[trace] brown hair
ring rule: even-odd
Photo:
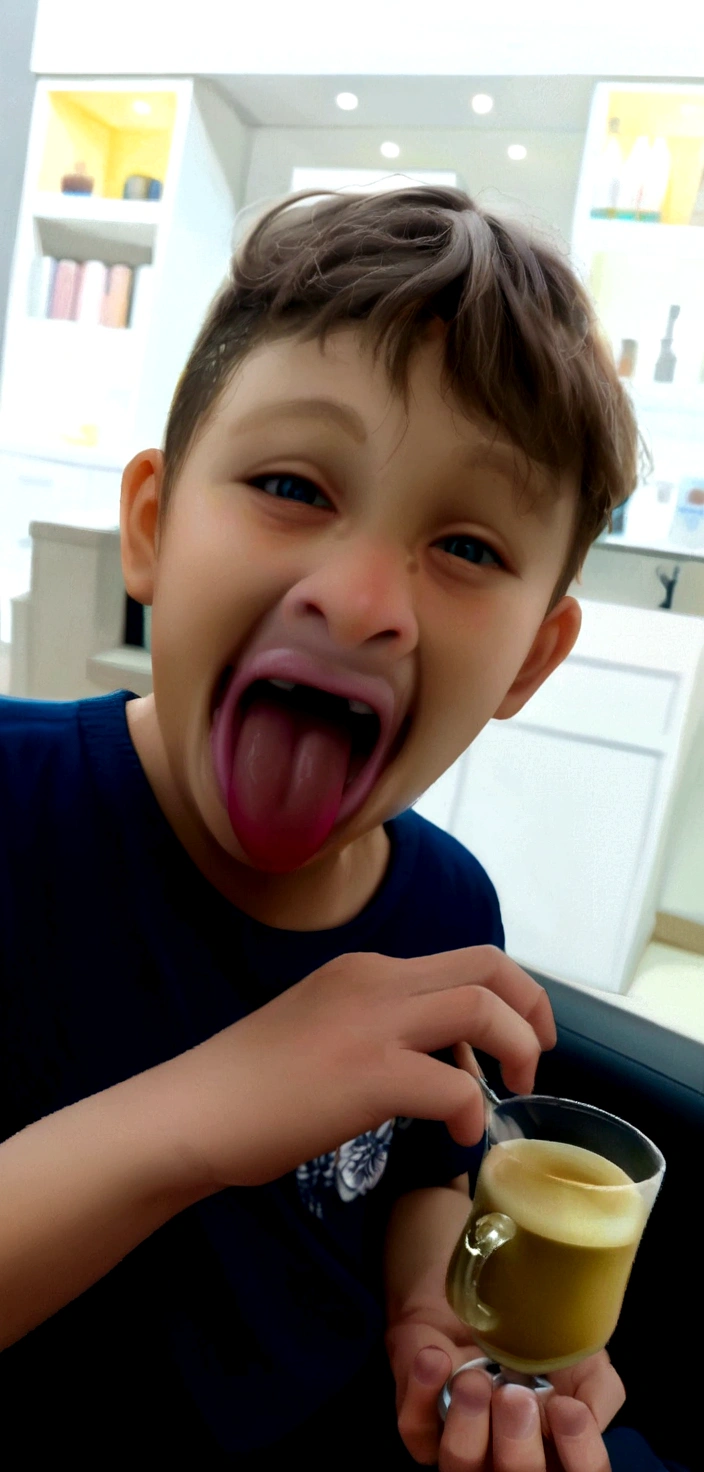
[[[575,467],[580,476],[580,497],[573,542],[551,606],[559,600],[580,568],[591,543],[610,522],[611,514],[635,489],[638,465],[638,434],[634,416],[588,296],[567,261],[552,244],[531,240],[524,228],[479,209],[463,191],[445,187],[408,187],[381,194],[296,195],[273,207],[260,219],[234,256],[227,284],[215,299],[175,391],[166,428],[162,510],[190,448],[239,361],[260,342],[296,332],[312,338],[349,323],[357,324],[384,359],[392,385],[404,393],[411,353],[433,318],[444,321],[446,383],[468,411],[494,422],[529,459],[556,473]]]

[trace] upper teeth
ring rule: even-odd
[[[349,699],[348,702],[351,712],[362,715],[374,715],[375,713],[372,707],[368,704],[362,701],[354,699]],[[295,688],[296,682],[280,678],[270,677],[269,683],[282,690],[289,691]]]

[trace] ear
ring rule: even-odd
[[[138,453],[125,468],[122,479],[120,517],[122,569],[126,588],[131,597],[142,604],[150,605],[153,600],[157,547],[158,516],[163,472],[163,456],[160,450],[152,449]]]
[[[549,676],[567,657],[575,644],[581,625],[581,609],[579,604],[572,596],[565,596],[545,618],[542,623],[525,661],[512,685],[494,715],[494,719],[507,719],[516,714]]]

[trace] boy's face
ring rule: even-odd
[[[412,803],[457,758],[491,717],[513,715],[570,649],[579,629],[579,606],[568,597],[545,617],[570,544],[576,509],[576,481],[564,476],[558,493],[536,478],[537,496],[522,496],[515,452],[488,427],[470,420],[442,386],[442,340],[431,334],[412,360],[407,404],[390,388],[386,374],[351,329],[337,332],[325,344],[290,339],[263,345],[244,360],[197,439],[177,479],[159,538],[153,526],[162,468],[156,451],[136,458],[126,472],[122,499],[126,576],[131,591],[153,604],[152,645],[156,720],[169,784],[203,840],[233,860],[274,873],[294,871],[327,851],[331,855]]]

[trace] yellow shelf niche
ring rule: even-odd
[[[662,223],[688,225],[704,166],[704,88],[690,91],[666,92],[620,90],[614,89],[609,94],[608,119],[619,118],[619,139],[626,158],[638,136],[645,135],[652,140],[660,135],[665,138],[672,157],[671,175],[661,212]]]
[[[40,191],[60,192],[62,176],[75,172],[79,162],[94,180],[93,196],[122,199],[125,181],[130,175],[141,174],[165,181],[176,110],[176,95],[170,92],[105,92],[56,90],[49,93],[49,117],[43,157],[37,186]]]

